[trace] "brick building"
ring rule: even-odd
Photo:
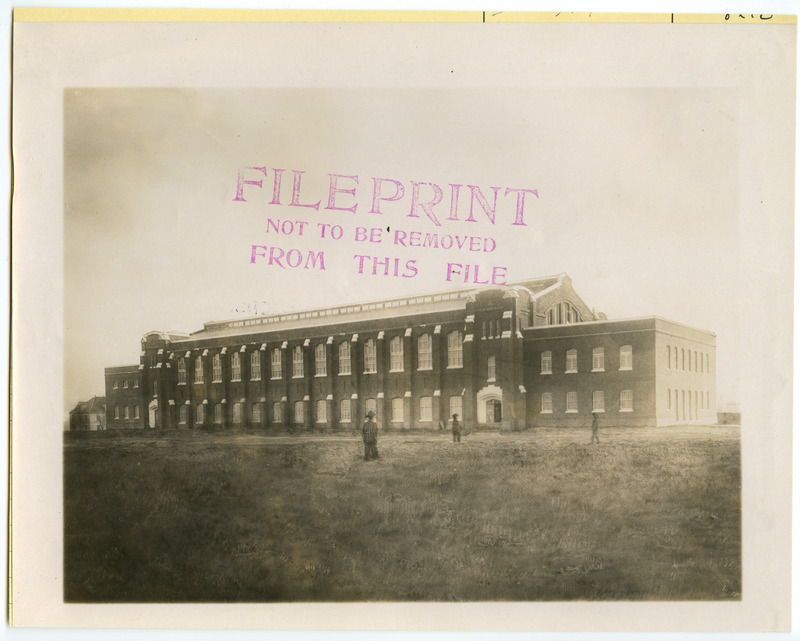
[[[562,274],[500,287],[426,295],[239,320],[205,323],[202,330],[189,334],[150,332],[142,338],[139,366],[106,368],[108,427],[192,428],[202,426],[253,427],[266,429],[345,430],[358,426],[368,410],[375,410],[380,428],[439,428],[456,412],[467,426],[512,430],[540,426],[589,426],[592,412],[601,413],[606,424],[640,426],[715,422],[715,334],[655,317],[612,321],[592,312],[574,291],[569,276]]]

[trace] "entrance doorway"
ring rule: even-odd
[[[499,400],[494,399],[486,401],[486,422],[490,424],[498,424],[502,422],[502,404]]]

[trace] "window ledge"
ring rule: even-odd
[[[631,371],[634,369],[631,367],[621,367],[620,366],[619,371]]]
[[[553,414],[553,411],[551,410],[543,410],[539,413],[544,414]]]
[[[340,373],[339,371],[338,376],[349,376],[352,374],[349,372],[345,372],[347,373],[341,372]]]
[[[180,386],[185,386],[186,384],[186,382],[178,382],[177,385]]]
[[[591,372],[603,372],[606,370],[603,368],[599,369],[592,369]]]
[[[446,369],[463,369],[463,364],[461,365],[448,365]]]
[[[375,370],[371,370],[367,371],[364,371],[363,374],[368,375],[373,374],[377,374],[377,371]]]
[[[631,409],[620,409],[619,412],[622,413],[631,413],[635,410]]]
[[[282,380],[282,377],[272,377],[268,380],[274,380],[272,381],[278,380]]]
[[[591,411],[593,412],[591,413],[605,413],[605,410],[603,409],[596,409]]]
[[[323,374],[318,374],[318,373],[313,376],[316,378],[322,378],[327,376],[327,373]]]
[[[543,371],[539,373],[541,374],[539,375],[552,375],[552,371]]]
[[[417,371],[432,371],[433,369],[432,365],[431,367],[418,367]]]
[[[301,379],[305,377],[302,375],[294,375],[293,374],[292,379]]]
[[[565,413],[568,414],[578,414],[578,410],[566,410]]]

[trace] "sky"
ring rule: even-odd
[[[503,266],[509,282],[567,271],[584,302],[614,319],[655,315],[717,333],[718,404],[737,400],[739,323],[738,99],[735,90],[722,88],[438,89],[114,89],[70,88],[64,93],[65,412],[79,400],[104,393],[103,367],[138,363],[140,337],[150,330],[198,331],[204,322],[468,287],[464,282],[447,281],[447,263],[481,264],[481,275]],[[396,230],[491,238],[497,246],[493,253],[401,247],[393,243]],[[325,269],[284,269],[261,258],[251,263],[253,245],[324,253]],[[376,276],[358,273],[357,255],[414,260],[416,277]],[[381,202],[380,214],[371,213],[375,177],[402,183],[403,198]],[[492,200],[492,187],[500,187],[494,224],[478,205],[469,222],[469,184]],[[410,217],[414,181],[424,203],[439,184],[444,198],[433,210],[438,226],[419,209]],[[357,204],[356,212],[327,209],[330,174],[359,177],[340,181],[335,203],[343,208]],[[522,225],[514,225],[516,196],[510,189],[537,190],[526,196]],[[381,243],[356,242],[356,227],[381,229]],[[300,172],[299,204],[321,203],[318,208],[290,206],[295,172]],[[460,184],[457,220],[450,220],[450,184]],[[269,220],[294,223],[292,235],[267,231]],[[321,225],[340,225],[343,239],[320,238]],[[275,169],[283,169],[279,205],[272,204]],[[244,180],[264,180],[261,187],[245,183],[240,200],[235,200],[240,169]],[[382,195],[391,198],[396,185],[385,180]],[[251,167],[266,167],[266,176]]]

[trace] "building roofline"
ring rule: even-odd
[[[613,323],[643,321],[653,320],[654,321],[659,321],[686,329],[703,333],[716,337],[716,333],[702,328],[692,326],[656,315],[649,316],[634,317],[611,319],[595,320],[583,322],[558,325],[548,325],[532,327],[528,327],[521,330],[523,332],[527,332],[558,328],[563,328],[579,326],[583,327],[588,326],[594,326]]]

